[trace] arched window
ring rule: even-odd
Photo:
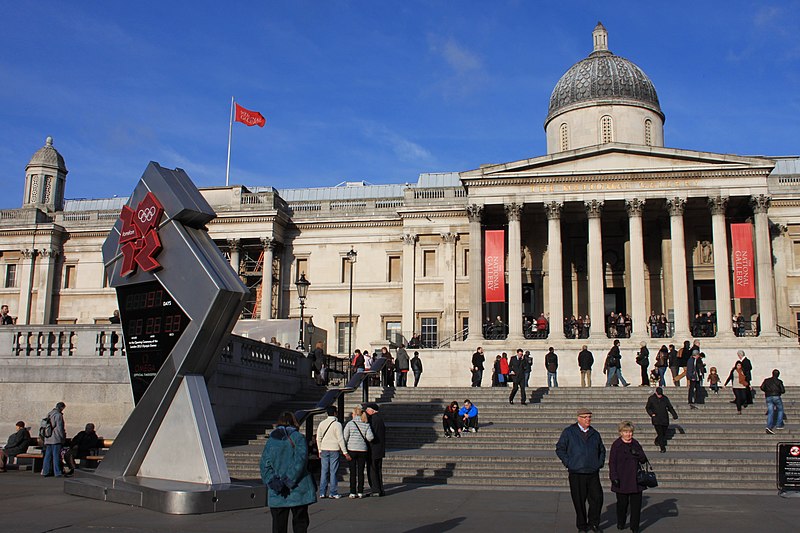
[[[608,143],[613,142],[613,131],[612,116],[606,115],[600,118],[601,139],[601,143]]]
[[[652,146],[652,121],[649,119],[645,119],[645,130],[644,135],[645,141],[645,145]]]
[[[565,151],[569,149],[568,128],[567,123],[562,123],[560,126],[560,139],[561,151]]]

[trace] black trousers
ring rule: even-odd
[[[645,365],[640,365],[641,377],[641,384],[644,386],[649,386],[650,384],[648,369],[649,368]]]
[[[696,397],[700,387],[700,382],[696,380],[688,380],[688,403],[691,405],[695,403],[697,399]]]
[[[351,460],[349,465],[350,473],[350,494],[364,493],[364,474],[367,458],[367,451],[356,451],[350,450]]]
[[[526,391],[525,386],[524,375],[516,376],[516,374],[514,378],[513,387],[508,400],[513,401],[518,389],[521,391],[521,400],[523,404],[527,402]]]
[[[417,387],[420,379],[421,375],[422,372],[414,371],[414,387]]]
[[[379,495],[384,495],[384,490],[382,474],[382,465],[383,457],[375,458],[370,455],[368,459],[367,472],[369,484],[373,492],[377,491]]]
[[[308,504],[303,506],[270,508],[272,519],[272,533],[288,533],[288,521],[290,510],[292,514],[292,527],[294,533],[306,533],[310,522],[308,510]]]
[[[624,529],[628,510],[630,506],[630,527],[632,531],[639,531],[642,503],[642,493],[640,493],[626,494],[616,493],[617,501],[617,525],[618,529]]]
[[[462,429],[462,419],[456,413],[455,416],[449,417],[443,417],[443,428],[445,432],[460,433]]]
[[[653,424],[657,435],[655,440],[657,445],[665,449],[667,441],[666,434],[668,429],[668,425],[657,425]]]
[[[582,474],[569,472],[569,481],[570,491],[575,509],[576,513],[576,525],[578,530],[585,530],[592,526],[599,527],[600,518],[603,502],[603,490],[600,481],[599,472],[588,474]],[[588,499],[588,517],[586,505]]]

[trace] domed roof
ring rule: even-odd
[[[58,151],[53,146],[53,138],[48,136],[45,145],[36,152],[32,157],[26,168],[30,168],[32,166],[41,166],[53,168],[64,172],[65,174],[67,171],[64,159]]]
[[[545,124],[557,115],[566,110],[596,103],[604,103],[642,106],[657,113],[663,118],[657,94],[653,83],[639,67],[627,59],[613,54],[607,49],[607,32],[599,22],[593,33],[594,39],[594,51],[586,58],[573,65],[558,81],[551,95],[548,114]]]

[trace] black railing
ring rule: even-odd
[[[738,337],[757,337],[759,334],[759,325],[758,321],[737,320],[733,325],[733,332]],[[798,334],[779,325],[777,327],[779,335],[789,337],[794,336],[795,338]],[[784,335],[781,331],[782,329],[788,333]]]
[[[464,329],[451,335],[444,337],[434,348],[445,348],[450,346],[451,342],[458,341],[463,341],[467,339],[468,333],[468,328],[464,328]]]
[[[660,321],[654,324],[649,324],[649,333],[651,338],[672,338],[674,331],[674,321]]]
[[[799,333],[788,328],[784,327],[780,325],[776,325],[779,336],[790,338],[793,338],[800,342],[800,335]]]

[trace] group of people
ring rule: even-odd
[[[374,352],[370,355],[369,350],[355,350],[351,359],[351,368],[354,373],[369,371],[380,357],[386,360],[380,376],[375,376],[374,385],[382,385],[391,388],[408,386],[408,376],[409,370],[414,376],[414,387],[418,387],[423,371],[423,365],[418,351],[413,351],[413,357],[410,358],[403,343],[398,348],[394,359],[386,346],[382,347],[380,353]]]
[[[583,338],[588,338],[590,334],[591,322],[590,317],[588,314],[584,316],[578,315],[577,317],[573,315],[564,318],[564,331],[565,337],[570,339]]]
[[[457,401],[453,401],[445,407],[444,413],[442,419],[445,438],[460,437],[464,432],[478,432],[478,408],[467,398],[460,409]]]
[[[350,489],[349,498],[354,499],[370,496],[385,497],[382,472],[382,465],[385,454],[386,428],[377,403],[368,403],[353,409],[350,420],[343,427],[337,416],[337,409],[334,405],[327,408],[327,418],[320,423],[315,437],[321,465],[320,483],[318,490],[308,467],[308,449],[306,438],[299,432],[299,424],[291,412],[283,412],[268,437],[260,461],[260,471],[262,480],[268,489],[268,504],[272,517],[272,529],[274,533],[285,533],[288,529],[288,521],[291,513],[293,532],[306,533],[310,523],[308,506],[323,498],[339,499],[337,474],[341,454],[349,461],[350,479]],[[364,473],[365,467],[372,492],[367,495],[364,490]]]

